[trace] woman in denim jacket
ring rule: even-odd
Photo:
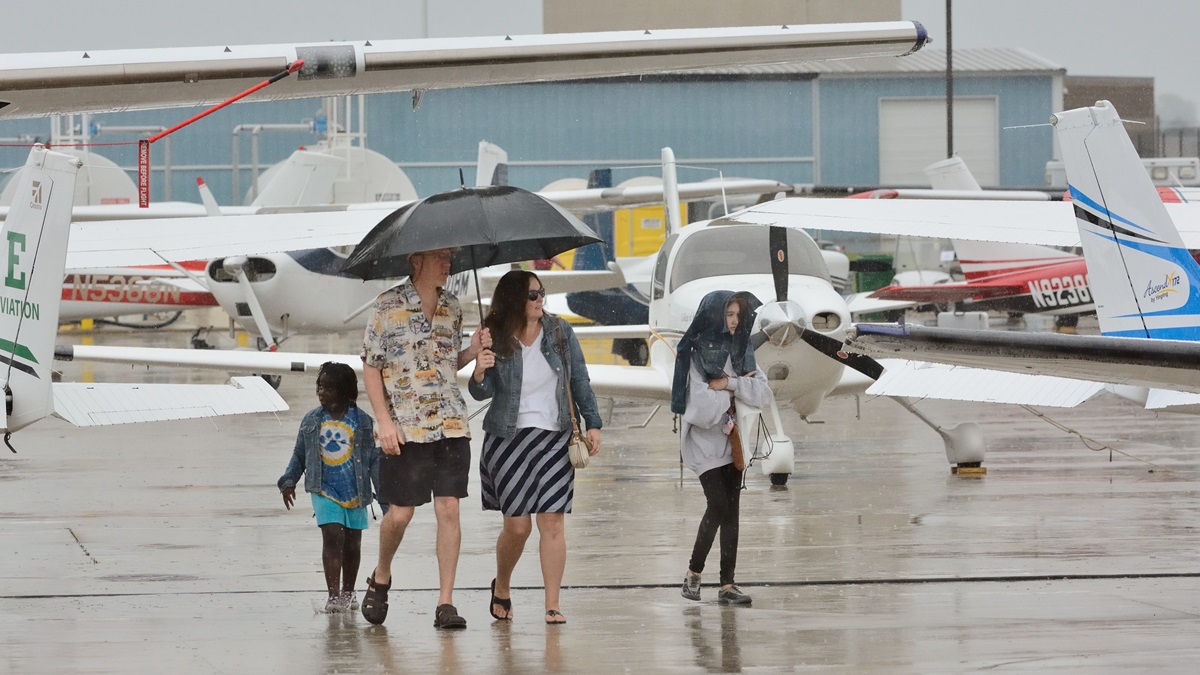
[[[356,405],[358,390],[356,375],[351,367],[343,363],[327,362],[321,366],[317,379],[317,394],[321,405],[307,413],[302,420],[290,462],[277,483],[287,509],[294,505],[296,485],[301,475],[305,475],[305,489],[311,496],[315,516],[323,538],[322,560],[328,593],[325,612],[347,611],[358,608],[354,587],[361,558],[361,534],[368,526],[367,507],[373,499],[378,479],[379,448],[375,445],[373,419]]]
[[[512,620],[510,580],[532,529],[531,514],[535,514],[541,543],[539,547],[545,590],[545,623],[560,624],[567,620],[560,611],[559,596],[566,559],[565,514],[572,510],[575,471],[569,460],[568,446],[572,432],[571,415],[582,415],[593,457],[599,452],[601,422],[580,345],[568,323],[543,311],[545,291],[538,277],[530,271],[514,270],[504,275],[498,283],[483,327],[490,328],[494,349],[481,352],[468,388],[475,400],[493,399],[483,423],[485,435],[480,461],[481,491],[484,510],[500,510],[505,517],[497,543],[497,577],[493,580],[490,612],[497,620]],[[565,385],[569,384],[576,410],[569,410]]]

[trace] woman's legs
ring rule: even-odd
[[[496,549],[497,572],[494,593],[497,598],[506,599],[511,598],[511,576],[523,552],[527,540],[532,530],[532,524],[530,515],[522,516],[504,516],[501,533],[498,537]],[[511,619],[511,612],[498,605],[492,605],[493,612],[503,616],[507,613]]]
[[[545,607],[547,611],[560,609],[560,590],[566,562],[565,513],[539,513],[536,515],[539,534],[539,552],[545,590]],[[554,622],[565,622],[565,618],[557,615]]]
[[[740,486],[742,474],[730,464],[715,470],[721,472],[726,500],[724,518],[720,525],[720,582],[722,586],[730,586],[734,584],[739,534],[740,500]]]
[[[322,560],[324,573],[327,587],[330,598],[337,598],[340,593],[340,588],[345,532],[345,528],[339,523],[328,523],[320,526],[323,538]]]
[[[360,565],[361,555],[361,546],[362,530],[345,529],[344,539],[342,551],[342,592],[353,592]]]
[[[728,482],[725,476],[726,469],[734,471],[731,464],[704,472],[699,477],[707,502],[707,507],[699,526],[689,566],[691,572],[699,574],[703,571],[706,559],[719,528],[727,521],[730,499],[728,493]],[[722,536],[722,557],[724,565],[724,536]],[[736,547],[736,531],[733,541]]]

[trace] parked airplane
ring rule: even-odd
[[[1076,225],[1089,266],[1102,336],[1066,336],[859,325],[850,343],[855,349],[876,354],[896,354],[925,361],[1022,373],[1030,372],[1119,385],[1113,391],[1159,411],[1200,412],[1200,267],[1187,249],[1161,198],[1147,176],[1114,108],[1103,100],[1092,107],[1058,113],[1052,118],[1068,174]]]
[[[351,246],[216,258],[208,263],[205,280],[217,303],[246,330],[263,338],[267,345],[278,344],[295,335],[329,333],[365,327],[366,313],[378,294],[395,284],[396,280],[363,281],[339,273]],[[641,186],[632,188],[540,191],[539,195],[575,212],[593,212],[662,201],[662,186]],[[626,286],[620,268],[610,264],[606,269],[545,271],[541,274],[548,293],[565,293]],[[682,184],[679,191],[691,199],[717,196],[724,192],[735,195],[773,193],[789,187],[776,181],[743,179]],[[480,142],[476,184],[485,185],[506,174],[506,154],[494,144]],[[476,298],[470,272],[453,275],[446,286],[459,297],[472,315]],[[510,267],[506,265],[478,271],[482,294],[489,298],[496,282]],[[388,203],[389,207],[401,208],[406,202]],[[307,158],[293,156],[295,162],[304,162]]]
[[[286,79],[268,96],[311,96],[364,90],[405,89],[565,77],[599,76],[742,62],[761,63],[873,54],[904,54],[924,44],[926,36],[918,24],[873,24],[866,32],[848,26],[678,31],[523,38],[411,41],[405,44],[326,44],[314,47],[265,47],[223,51],[159,50],[102,54],[82,67],[67,55],[41,55],[18,62],[0,56],[0,115],[29,115],[71,110],[171,104],[221,98],[222,88],[248,84],[247,79],[279,73],[298,58],[307,59],[298,82]],[[663,274],[651,313],[657,328],[682,333],[697,301],[708,289],[731,283],[776,298],[757,318],[764,336],[760,359],[779,394],[804,414],[815,410],[824,396],[842,387],[860,387],[870,379],[846,377],[842,367],[794,338],[802,321],[811,321],[819,332],[840,336],[849,319],[844,300],[833,289],[816,243],[804,233],[719,223],[683,228],[657,258]],[[137,265],[334,246],[356,242],[379,218],[348,207],[335,213],[266,214],[256,218],[253,230],[227,215],[208,219],[202,232],[167,238],[153,220],[122,223],[118,242],[102,223],[80,224],[72,237],[71,266]],[[673,357],[666,341],[653,351],[649,368],[600,366],[593,379],[599,390],[669,397]],[[327,355],[216,352],[212,350],[158,350],[167,362],[212,365],[219,359],[240,362],[254,372],[297,372],[328,359]],[[792,443],[784,434],[773,404],[773,450],[763,469],[774,481],[783,482],[792,470]],[[207,61],[206,79],[195,83],[196,61]],[[758,416],[746,410],[743,419],[750,437]],[[142,364],[155,360],[151,353],[141,349],[131,358]],[[422,52],[436,45],[439,58],[431,63]],[[126,71],[112,67],[124,59],[139,66]],[[247,56],[262,56],[259,68],[246,63]],[[240,59],[237,72],[225,67],[231,57]],[[712,266],[697,266],[697,261],[717,257]],[[25,68],[38,67],[36,79]]]
[[[75,176],[80,164],[76,158],[36,146],[30,153],[18,192],[18,199],[0,231],[7,251],[6,275],[0,293],[0,362],[4,366],[0,381],[9,403],[0,420],[6,444],[12,433],[52,414],[80,426],[205,417],[235,413],[286,410],[288,405],[261,378],[234,378],[232,385],[95,384],[54,382],[51,367],[61,299],[59,288],[64,273]]]

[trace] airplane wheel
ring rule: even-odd
[[[612,352],[629,362],[630,365],[637,366],[645,366],[648,362],[649,355],[648,350],[648,344],[646,340],[633,338],[618,338],[613,341]]]
[[[786,473],[772,473],[769,475],[771,484],[774,486],[784,486],[787,482],[790,474]]]
[[[638,340],[633,350],[634,357],[631,361],[631,364],[637,366],[644,366],[648,364],[649,357],[648,344],[645,340]]]
[[[273,389],[278,390],[282,382],[282,375],[273,375],[263,374],[259,376],[270,385]]]

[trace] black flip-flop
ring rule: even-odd
[[[388,609],[387,595],[392,583],[380,584],[375,581],[374,571],[366,580],[367,586],[366,592],[361,603],[361,610],[365,619],[372,624],[379,625],[383,623],[386,617]]]
[[[491,603],[489,607],[489,612],[496,620],[505,621],[512,621],[511,611],[512,609],[511,598],[504,599],[498,598],[495,594],[496,579],[491,580]],[[510,616],[502,616],[496,613],[494,606],[499,606]]]
[[[561,625],[566,623],[566,618],[560,611],[551,609],[553,610],[547,610],[545,614],[546,619],[545,623],[548,625]],[[561,621],[550,619],[555,619],[558,617],[562,617]]]

